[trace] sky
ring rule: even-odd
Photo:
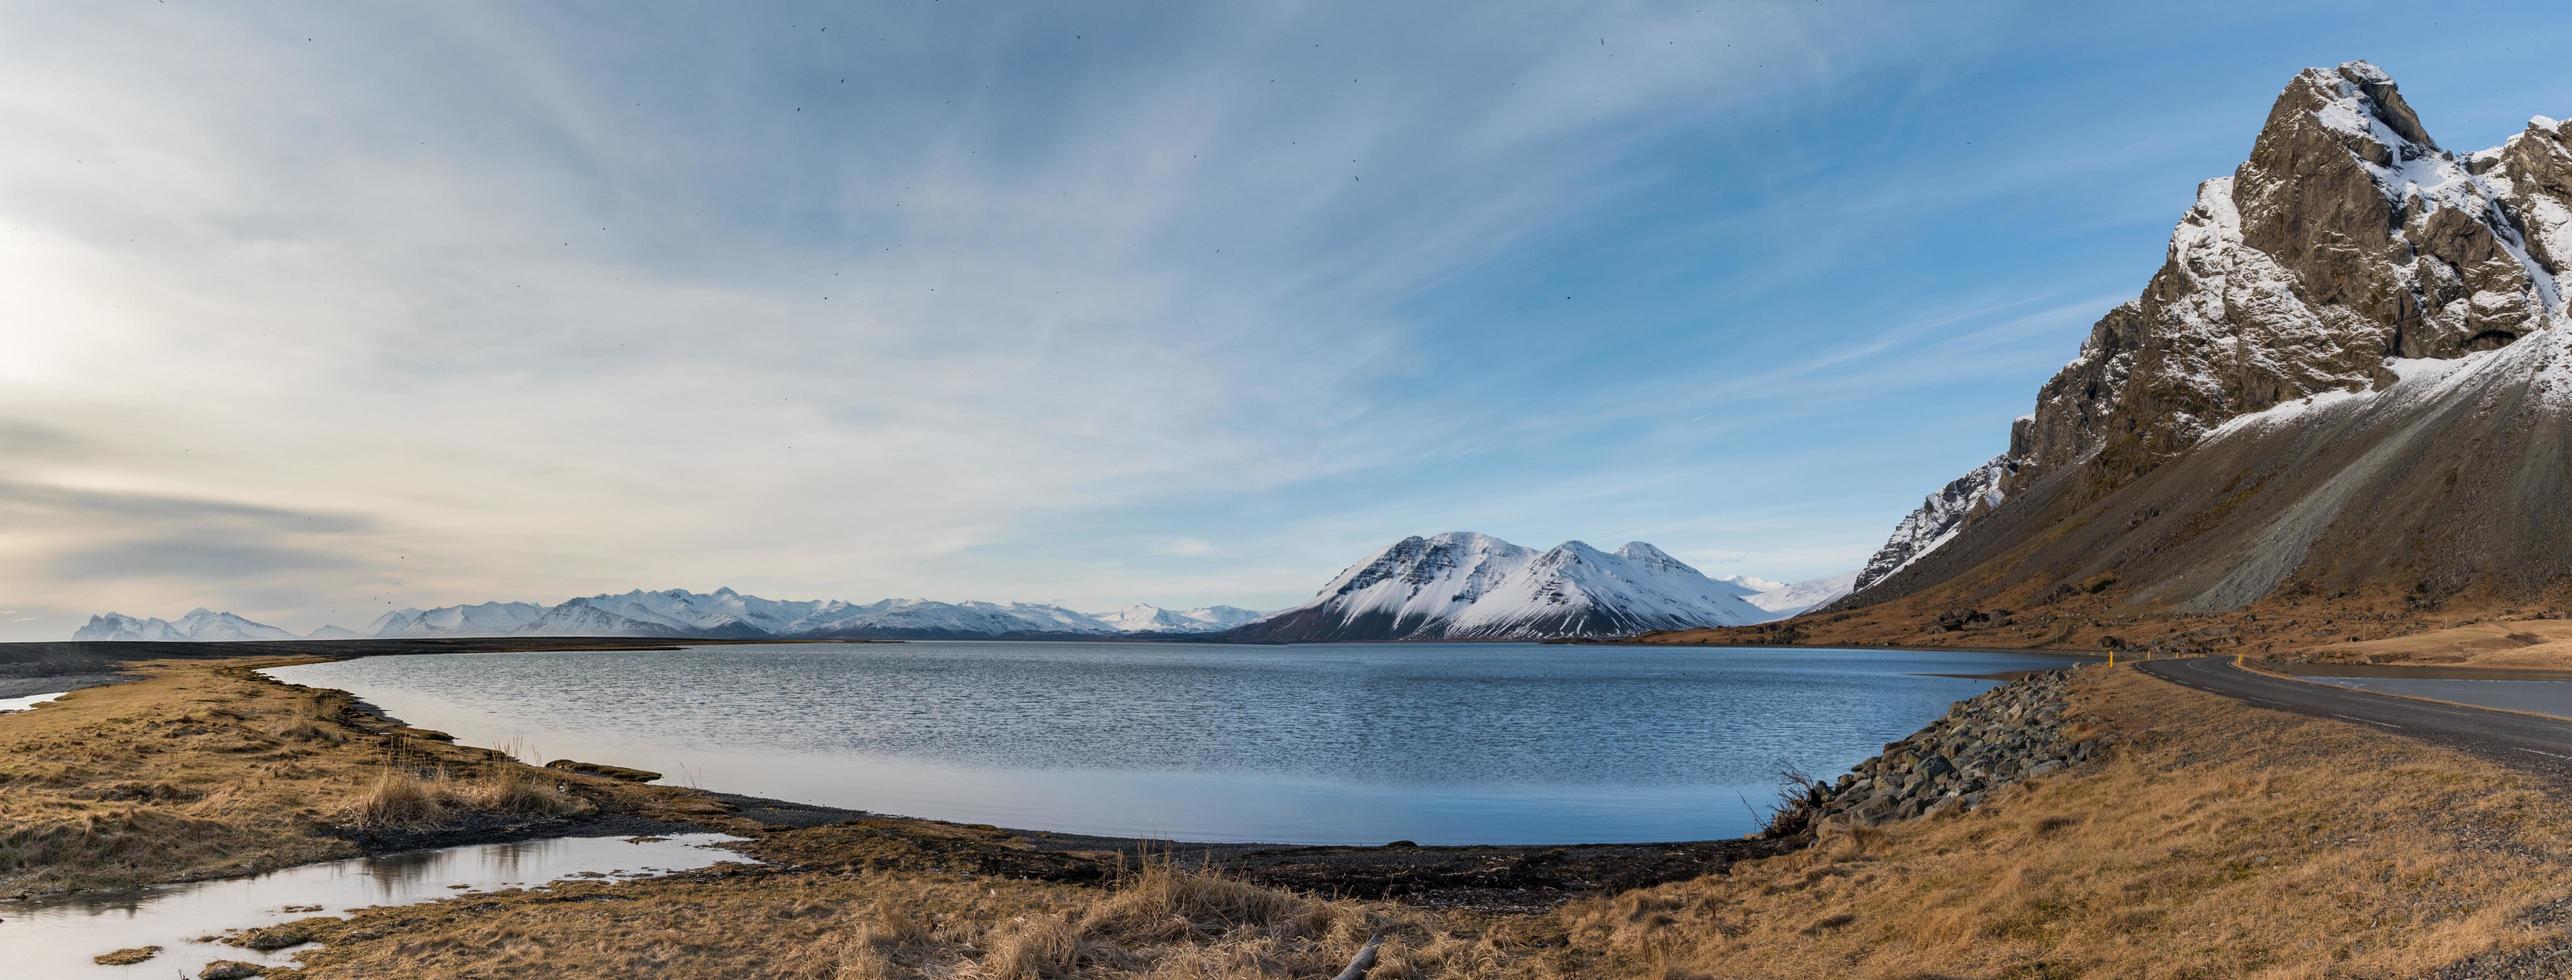
[[[2067,17],[2059,5],[1923,3],[1086,3],[670,4],[618,3],[0,3],[0,585],[0,639],[61,639],[99,610],[172,617],[201,605],[302,631],[410,606],[718,585],[771,596],[1285,607],[1400,536],[1472,529],[1527,544],[1652,542],[1709,572],[1793,580],[1855,569],[1924,493],[1990,456],[2099,315],[2143,287],[2200,180],[2230,173],[2296,69],[2365,57],[2390,71],[2443,146],[2492,146],[2537,114],[2572,115],[2572,6],[2538,2],[2455,17],[2414,5],[2136,5]]]

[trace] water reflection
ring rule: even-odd
[[[1725,649],[1515,644],[1323,644],[1287,647],[1165,643],[920,642],[872,645],[747,645],[676,650],[386,657],[272,669],[283,680],[349,690],[405,720],[480,745],[523,744],[545,755],[644,768],[708,788],[906,815],[1085,833],[1298,843],[1554,843],[1709,839],[1749,832],[1787,767],[1832,776],[1997,681],[1987,674],[2066,664],[2067,658],[1956,652]]]
[[[633,878],[750,859],[706,846],[737,838],[713,834],[691,834],[656,840],[573,838],[458,847],[311,865],[253,877],[166,887],[133,893],[0,902],[0,958],[10,976],[47,977],[194,975],[204,964],[221,959],[285,964],[293,951],[265,954],[195,940],[200,937],[369,906],[409,904],[478,891],[545,884],[573,877]],[[103,967],[90,961],[102,952],[147,945],[164,946],[162,954],[136,967]]]
[[[0,713],[24,710],[61,697],[67,692],[52,693],[12,698],[0,698]]]

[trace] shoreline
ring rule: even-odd
[[[966,839],[979,860],[1014,865],[1002,850],[1034,860],[1033,873],[1048,880],[1095,881],[1117,868],[1176,858],[1271,887],[1284,887],[1333,898],[1396,899],[1421,907],[1505,913],[1542,911],[1583,896],[1605,894],[1719,873],[1739,861],[1787,853],[1810,840],[1739,837],[1651,842],[1421,845],[1408,843],[1319,845],[1264,842],[1199,842],[1009,828],[905,816],[662,783],[626,784],[674,800],[702,800],[701,812],[683,816],[640,809],[607,810],[569,821],[478,820],[434,829],[331,834],[362,856],[379,856],[464,845],[589,836],[714,831],[753,838],[739,849],[758,857],[766,839],[805,831],[827,833],[853,828],[869,839],[910,848]],[[154,660],[137,648],[117,682],[142,680],[137,674],[172,670],[228,674],[283,696],[332,699],[378,738],[397,737],[437,743],[465,755],[484,754],[553,778],[579,779],[480,748],[456,746],[344,690],[295,684],[265,675],[264,668],[375,656],[380,649],[289,649],[263,655]],[[118,888],[78,888],[53,894],[111,895],[147,887],[277,871],[288,864],[208,874],[177,874]],[[613,645],[617,649],[680,649],[679,645],[657,642]],[[412,653],[496,652],[447,648],[406,651]],[[545,645],[554,650],[598,647]]]
[[[873,818],[920,821],[940,825],[990,827],[1037,842],[1052,849],[1117,849],[1139,854],[1138,846],[1224,856],[1302,849],[1310,853],[1344,854],[1385,849],[1403,829],[1390,830],[1385,837],[1311,841],[1265,839],[1254,837],[1207,840],[1031,826],[961,817],[943,817],[864,809],[866,800],[846,798],[831,804],[750,793],[736,793],[690,781],[685,788],[714,795]],[[1570,849],[1699,849],[1757,839],[1755,826],[1733,836],[1589,840],[1468,841],[1426,844],[1398,841],[1409,850],[1476,850],[1515,853]],[[2044,659],[2046,664],[1960,672],[1917,670],[1903,672],[1898,676],[1992,682],[1994,687],[2104,659],[2038,651],[1986,650],[1909,650],[1860,648],[1848,651],[1860,654],[1963,654]],[[668,770],[642,758],[588,757],[575,750],[557,762]],[[393,725],[426,731],[422,724],[398,716],[346,689],[330,688]],[[1762,783],[1747,790],[1755,819],[1774,807],[1783,784]],[[356,660],[370,654],[298,657],[295,664]],[[645,646],[632,649],[679,650],[695,645],[685,642],[664,646]],[[1398,647],[1419,646],[1409,641],[1381,641],[1367,645]],[[1897,740],[1918,731],[1888,732],[1886,737]],[[500,734],[485,730],[474,739],[501,738]],[[283,662],[259,666],[262,677],[271,666],[291,666]],[[1938,716],[1923,716],[1921,725],[1935,724]],[[487,653],[491,651],[440,651],[429,652]],[[1338,644],[1282,644],[1287,645],[1342,646]],[[652,785],[679,786],[674,780]],[[295,679],[270,677],[294,685]],[[521,759],[531,766],[542,762]]]
[[[1679,966],[1693,975],[1738,975],[1743,963],[1780,975],[1902,975],[1975,963],[1997,972],[2070,962],[2103,976],[2176,963],[2214,976],[2243,958],[2318,955],[2367,975],[2422,975],[2444,964],[2545,949],[2551,896],[2572,872],[2541,859],[2571,826],[2556,783],[2364,725],[2269,711],[2127,670],[2079,667],[1972,699],[1808,799],[1803,826],[1785,836],[1671,845],[1263,847],[1030,834],[561,774],[561,783],[606,811],[637,811],[750,838],[726,846],[764,863],[630,881],[580,881],[291,922],[310,941],[289,976],[327,977],[511,968],[560,975],[829,975],[850,956],[888,956],[904,978],[1000,965],[1031,928],[1074,939],[1107,961],[1209,976],[1217,963],[1267,963],[1292,975],[1329,975],[1371,934],[1414,975],[1629,976]],[[17,828],[47,829],[36,804],[145,780],[231,786],[239,732],[274,732],[300,768],[333,770],[331,792],[358,785],[391,721],[351,710],[350,695],[252,675],[245,660],[139,665],[136,679],[0,722],[0,777],[14,780],[0,807]],[[255,783],[221,817],[257,834],[311,834],[273,803],[279,788]],[[272,836],[244,836],[279,867],[392,848],[333,840],[327,854]],[[45,745],[79,744],[113,761],[143,743],[163,747],[133,759],[65,771],[39,757]],[[153,837],[125,842],[125,858],[184,868],[183,843]],[[2391,874],[2422,875],[2431,901],[2389,898],[2372,884]],[[2460,906],[2537,924],[2500,931],[2442,914]],[[551,819],[530,837],[596,836],[595,824]],[[186,803],[150,800],[115,807],[214,816]],[[431,742],[449,760],[489,759],[499,753]],[[339,813],[340,795],[306,795],[305,812]],[[164,744],[172,724],[212,729]],[[2242,827],[2298,828],[2291,834],[2242,834]],[[302,718],[339,732],[303,733]]]

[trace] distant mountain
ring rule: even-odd
[[[1091,616],[1058,606],[1045,604],[973,602],[952,603],[918,599],[889,599],[863,605],[836,603],[795,627],[793,635],[840,638],[941,638],[1028,635],[1113,635],[1118,629]]]
[[[841,600],[775,600],[721,588],[709,594],[676,589],[578,597],[550,606],[525,602],[493,602],[388,612],[361,631],[326,625],[304,639],[532,636],[653,636],[706,638],[923,639],[1058,636],[1110,636],[1123,632],[1217,632],[1259,618],[1256,612],[1223,605],[1176,612],[1143,605],[1112,614],[1115,621],[1048,604],[934,601],[922,599],[888,599],[862,605]],[[299,639],[288,631],[200,609],[175,623],[111,613],[94,617],[74,639],[190,641]]]
[[[1263,618],[1260,612],[1227,605],[1218,605],[1185,610],[1175,610],[1144,604],[1139,604],[1114,612],[1091,614],[1095,618],[1123,632],[1166,633],[1198,633],[1219,632],[1248,624]]]
[[[1611,554],[1574,540],[1542,553],[1479,533],[1460,532],[1402,539],[1343,572],[1304,605],[1235,630],[1227,638],[1264,641],[1515,639],[1621,635],[1654,630],[1755,623],[1774,617],[1745,601],[1742,588],[1713,580],[1646,543],[1629,543]]]
[[[89,641],[133,641],[200,642],[260,640],[291,640],[299,638],[289,631],[248,620],[229,612],[218,613],[198,607],[174,622],[157,618],[136,618],[117,613],[94,615],[71,639]]]
[[[450,635],[506,635],[534,621],[547,607],[525,602],[487,602],[475,605],[449,606],[431,610],[407,609],[385,613],[363,631],[363,635],[380,638]]]
[[[497,602],[390,613],[371,629],[376,636],[653,636],[747,638],[962,638],[1025,635],[1104,635],[1119,632],[1119,626],[1059,606],[1021,603],[941,602],[922,599],[889,599],[862,604],[839,600],[779,600],[744,594],[727,587],[707,594],[675,589],[577,597],[552,606]]]
[[[1851,572],[1835,576],[1794,583],[1779,583],[1744,578],[1729,580],[1741,585],[1758,582],[1769,587],[1743,597],[1745,601],[1779,619],[1790,617],[1834,601],[1850,592],[1860,573]]]

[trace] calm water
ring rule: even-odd
[[[350,690],[412,724],[451,732],[467,743],[662,771],[673,783],[882,812],[1037,829],[1197,840],[1314,843],[1554,843],[1702,839],[1748,833],[1788,767],[1833,776],[1996,681],[1936,676],[2030,669],[2068,660],[2001,654],[1472,644],[1252,646],[1110,643],[917,642],[900,644],[720,646],[677,650],[382,657],[270,670],[282,680]]]
[[[224,959],[284,965],[292,960],[294,948],[266,954],[200,940],[226,932],[371,906],[400,905],[510,887],[538,887],[570,877],[601,876],[626,879],[752,859],[706,846],[737,838],[697,833],[660,840],[576,838],[468,846],[307,865],[264,875],[166,887],[120,896],[93,896],[32,902],[0,900],[0,976],[36,978],[109,977],[193,977],[209,962]],[[140,965],[109,967],[92,963],[97,954],[143,945],[163,946],[162,953]]]

